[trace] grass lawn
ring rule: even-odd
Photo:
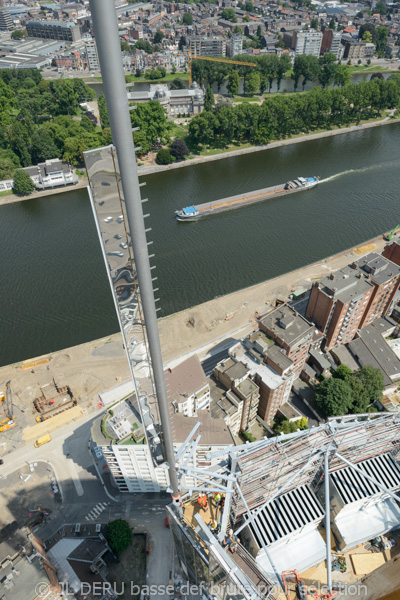
[[[233,101],[237,103],[242,102],[257,102],[261,100],[259,99],[263,99],[263,96],[257,95],[259,96],[235,96],[233,97]]]
[[[0,197],[4,197],[13,195],[13,194],[12,190],[8,190],[0,192]]]
[[[153,84],[169,82],[175,79],[189,80],[189,73],[178,73],[178,72],[174,74],[168,73],[164,78],[152,80],[143,76],[137,77],[134,75],[127,75],[126,78],[129,82],[145,82]]]
[[[348,67],[351,75],[353,75],[357,73],[361,73],[365,72],[366,74],[370,73],[371,74],[377,72],[390,72],[388,73],[394,72],[394,73],[398,72],[398,67],[392,68],[388,66],[372,65],[354,65]]]
[[[140,595],[131,595],[131,585],[143,587],[146,583],[146,538],[145,534],[134,534],[132,545],[120,555],[118,563],[109,563],[110,574],[109,579],[110,583],[115,583],[115,588],[118,593],[119,600],[130,600],[133,598],[139,598]],[[120,595],[123,590],[125,592]]]
[[[183,125],[179,126],[175,123],[171,123],[169,131],[169,135],[172,137],[177,137],[181,139],[183,139],[187,136],[188,132],[188,131],[187,127]]]

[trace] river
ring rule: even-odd
[[[149,238],[154,240],[156,272],[163,314],[168,314],[279,275],[362,242],[392,228],[399,222],[400,123],[384,126],[222,160],[147,176],[145,193],[149,200],[145,209],[152,215],[145,223],[153,229]],[[0,366],[107,335],[118,330],[108,283],[86,190],[73,190],[63,194],[0,206],[1,305],[0,318]],[[300,175],[319,175],[323,181],[315,189],[224,213],[192,223],[179,223],[173,218],[175,210],[192,203],[199,203],[281,183]]]
[[[359,83],[363,81],[369,81],[373,72],[373,69],[369,72],[352,73],[351,82],[354,83]],[[294,81],[289,76],[282,79],[280,90],[282,92],[294,92]],[[135,82],[134,88],[130,91],[147,91],[150,89],[150,85],[157,85],[157,80],[147,82],[143,81]],[[89,86],[96,92],[97,98],[103,90],[103,86],[100,81],[88,81]],[[226,80],[219,92],[216,84],[213,85],[213,90],[215,94],[219,93],[223,95],[228,95],[227,84]],[[305,92],[319,85],[319,82],[307,82],[304,88]],[[271,87],[271,93],[278,92],[277,81],[274,80]],[[239,93],[243,94],[243,78],[240,81]],[[385,80],[391,75],[390,71],[382,74]],[[298,86],[298,90],[302,90],[301,79]],[[179,73],[177,73],[175,77],[179,78]],[[393,74],[399,71],[393,70]],[[182,80],[187,82],[188,86],[188,80]],[[168,81],[167,84],[169,86]]]

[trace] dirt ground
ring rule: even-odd
[[[115,583],[118,596],[122,600],[129,600],[132,598],[139,598],[141,594],[130,593],[135,592],[135,588],[132,589],[132,586],[138,586],[143,587],[146,583],[146,534],[134,534],[132,544],[128,549],[123,552],[119,558],[119,562],[113,564],[109,563],[110,573],[108,578],[111,583]],[[123,591],[123,594],[119,594]]]
[[[129,368],[123,347],[120,333],[111,336],[19,363],[0,368],[0,392],[5,392],[5,384],[10,379],[14,405],[14,418],[17,424],[13,429],[0,434],[0,452],[8,451],[49,431],[67,424],[97,408],[100,393],[130,378]],[[309,288],[314,281],[329,273],[346,265],[361,254],[375,250],[380,253],[386,244],[382,236],[363,245],[276,278],[168,316],[160,320],[163,358],[166,365],[179,361],[196,352],[201,357],[211,350],[229,346],[233,340],[241,338],[256,328],[256,313],[263,314],[277,298],[286,299],[291,292],[300,287]],[[40,393],[41,386],[52,383],[54,379],[59,386],[68,385],[79,402],[76,407],[42,423],[36,423],[37,414],[32,402]]]
[[[8,537],[10,526],[6,530],[2,529],[16,521],[19,527],[29,523],[33,525],[41,520],[41,514],[45,517],[44,513],[51,513],[58,507],[62,497],[55,490],[59,489],[51,485],[54,479],[54,473],[48,464],[41,462],[32,463],[33,471],[27,466],[0,480],[0,542]]]
[[[23,439],[29,441],[51,431],[56,427],[62,427],[97,407],[100,393],[122,381],[127,381],[130,375],[120,333],[114,335],[30,360],[0,368],[0,392],[5,393],[5,384],[10,379],[14,408],[14,419],[17,425],[12,429],[0,434],[0,452],[11,449]],[[37,413],[32,401],[40,395],[42,386],[53,383],[53,378],[59,386],[68,385],[78,402],[77,406],[41,423],[36,422]],[[0,414],[3,409],[0,405]]]
[[[276,298],[286,299],[290,293],[301,287],[309,288],[313,282],[335,270],[342,268],[353,260],[368,252],[374,251],[381,253],[386,243],[381,236],[367,242],[362,246],[353,248],[342,253],[281,276],[221,297],[163,318],[160,322],[162,333],[162,347],[164,363],[167,363],[185,354],[189,354],[200,350],[204,353],[207,349],[223,344],[226,339],[235,335],[239,338],[244,336],[256,327],[255,313],[263,314]],[[179,347],[175,341],[180,340]]]

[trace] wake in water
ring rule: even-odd
[[[390,167],[400,163],[398,161],[393,161],[389,162],[385,162],[380,164],[371,165],[371,166],[358,169],[351,169],[338,173],[326,178],[319,181],[319,183],[322,183],[330,181],[351,173],[364,173],[364,172],[376,169],[380,169],[383,167]]]

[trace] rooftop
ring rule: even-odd
[[[205,410],[199,410],[196,417],[189,417],[179,413],[170,413],[173,442],[180,444],[184,442],[197,422],[201,423],[198,433],[201,435],[200,445],[230,446],[235,443],[224,420],[212,418],[209,412]]]
[[[394,278],[400,276],[400,267],[381,255],[380,255],[375,252],[371,252],[353,263],[359,269],[364,272],[366,276],[370,276],[370,280],[377,285],[381,285]]]
[[[230,356],[239,362],[243,362],[245,366],[248,370],[250,375],[253,377],[258,374],[266,385],[271,389],[277,389],[286,379],[277,373],[270,367],[268,365],[256,362],[251,355],[247,352],[245,347],[240,343],[238,343],[229,350]]]
[[[340,300],[344,304],[360,298],[369,291],[373,289],[372,284],[366,280],[359,271],[348,266],[331,274],[320,280],[319,285],[323,292],[336,300]]]
[[[186,401],[187,397],[193,396],[203,389],[208,385],[205,374],[199,360],[198,356],[195,354],[184,361],[172,369],[165,370],[165,379],[169,394],[169,398],[170,402],[179,402]]]
[[[260,319],[261,330],[265,328],[266,332],[275,338],[290,346],[294,346],[301,341],[307,336],[312,334],[313,330],[313,326],[303,317],[293,309],[286,304],[278,307],[265,316]]]

